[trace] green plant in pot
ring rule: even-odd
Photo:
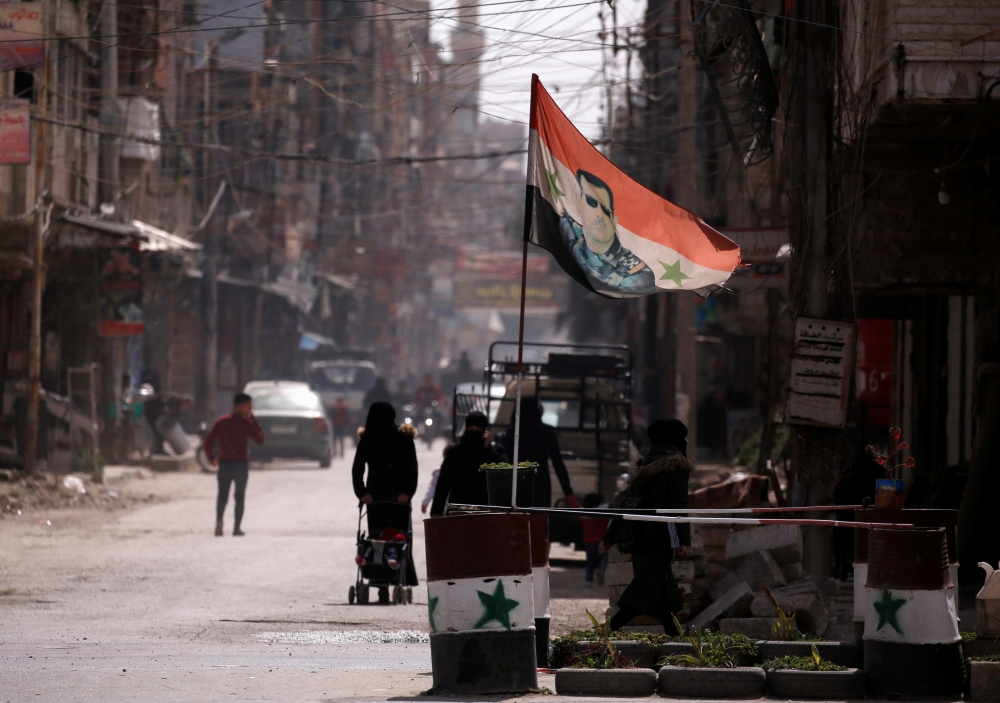
[[[512,464],[504,462],[482,464],[478,471],[486,473],[489,504],[495,506],[510,506],[512,473]],[[517,504],[521,506],[533,505],[535,475],[539,468],[538,462],[518,462],[517,479]]]
[[[741,658],[755,659],[757,655],[756,644],[747,637],[740,635],[725,635],[701,629],[690,629],[688,633],[688,640],[692,647],[692,652],[666,656],[661,662],[661,665],[707,668],[733,668],[739,666]],[[674,615],[673,618],[674,624],[678,631],[685,631]]]
[[[840,666],[822,658],[816,646],[814,644],[811,649],[811,656],[804,657],[786,656],[765,661],[760,665],[765,671],[780,670],[815,671],[846,671],[848,667]]]
[[[608,669],[631,668],[634,664],[623,656],[615,647],[611,639],[610,615],[602,625],[588,609],[587,614],[593,626],[594,640],[584,651],[572,651],[564,658],[563,665],[568,667],[602,669]]]

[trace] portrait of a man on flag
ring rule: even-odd
[[[722,285],[740,261],[739,247],[695,215],[648,190],[623,173],[582,135],[549,96],[537,77],[533,75],[525,222],[525,240],[547,249],[566,272],[585,287],[605,297],[618,298],[636,297],[667,290],[689,290],[705,295]]]
[[[624,292],[635,294],[655,292],[655,279],[652,270],[641,260],[621,245],[616,232],[617,219],[614,214],[614,196],[610,187],[598,177],[584,170],[577,170],[574,190],[578,190],[577,215],[579,221],[563,208],[559,224],[559,230],[565,245],[582,271],[590,278],[593,286],[611,293]]]

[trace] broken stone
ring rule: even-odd
[[[828,624],[828,613],[822,601],[815,594],[787,595],[774,593],[775,599],[782,610],[788,615],[795,615],[796,625],[801,632],[822,635]],[[753,616],[761,618],[773,618],[777,616],[777,612],[763,593],[752,600],[750,611]]]
[[[749,587],[744,583],[740,582],[721,597],[715,601],[691,620],[691,626],[696,629],[704,628],[710,623],[723,618],[739,617],[745,614],[754,597]]]
[[[764,551],[757,551],[749,554],[732,569],[735,575],[748,585],[752,591],[757,592],[763,591],[765,585],[773,589],[777,587],[786,585],[786,581],[779,566],[771,555]]]
[[[700,532],[695,531],[691,536],[691,544],[689,548],[689,554],[691,557],[695,557],[704,555],[704,539]]]
[[[802,579],[805,575],[804,569],[801,562],[794,562],[794,563],[782,566],[781,569],[786,581],[789,583]]]
[[[686,560],[682,560],[678,561],[672,561],[671,566],[674,578],[679,582],[689,582],[694,579],[695,571],[693,562]]]
[[[718,621],[721,634],[742,634],[756,640],[770,640],[775,637],[774,628],[775,618],[729,618]]]
[[[731,571],[727,571],[709,587],[708,592],[713,601],[719,599],[740,583],[743,583],[742,579],[737,576],[735,572]]]
[[[823,600],[819,590],[811,577],[806,576],[798,580],[777,588],[772,589],[772,592],[777,595],[791,596],[795,595],[812,594]]]
[[[756,551],[768,551],[780,566],[802,561],[803,543],[801,529],[796,525],[767,525],[737,532],[730,535],[727,541],[725,554],[727,563],[732,567],[745,556]]]

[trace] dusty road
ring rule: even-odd
[[[230,536],[232,506],[227,512],[225,538],[213,537],[215,481],[211,475],[162,475],[124,485],[120,491],[162,499],[119,512],[59,510],[0,520],[0,701],[382,700],[413,697],[431,686],[429,648],[426,642],[426,591],[415,588],[412,606],[348,606],[346,592],[355,579],[354,548],[358,506],[351,490],[349,460],[337,460],[331,471],[294,463],[266,465],[250,471],[243,539]],[[582,571],[556,568],[553,579],[555,631],[587,626],[584,609],[602,610],[601,593],[581,588]],[[432,451],[420,450],[420,497],[440,460],[441,443]],[[424,582],[422,523],[415,520],[417,573]]]

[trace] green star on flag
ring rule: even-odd
[[[429,597],[428,602],[429,617],[430,623],[430,627],[432,632],[436,632],[435,620],[434,619],[435,611],[439,601],[439,597]]]
[[[665,271],[659,280],[671,280],[679,287],[683,286],[682,281],[691,277],[682,272],[680,268],[680,260],[678,259],[674,264],[669,265],[664,262],[660,261],[660,265],[664,267]]]
[[[903,634],[897,618],[898,610],[908,601],[904,598],[893,599],[891,592],[887,589],[883,589],[880,596],[880,600],[873,601],[873,605],[879,617],[878,625],[876,629],[881,630],[887,623],[900,634]]]
[[[545,171],[548,184],[548,188],[550,193],[554,199],[556,198],[565,196],[565,193],[560,190],[557,184],[557,172],[551,172]]]
[[[519,605],[519,601],[506,598],[502,582],[498,578],[496,587],[492,595],[477,590],[477,594],[484,608],[484,612],[474,626],[478,629],[491,622],[495,621],[509,631],[511,627],[509,613]]]

